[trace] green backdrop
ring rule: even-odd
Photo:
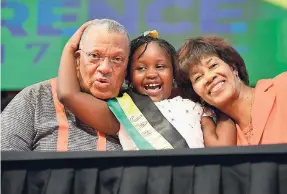
[[[56,76],[62,49],[67,40],[83,22],[95,18],[112,18],[126,26],[132,38],[149,29],[157,29],[161,37],[167,39],[177,48],[189,37],[203,35],[219,35],[231,42],[242,55],[246,62],[252,85],[259,79],[273,77],[282,72],[287,70],[287,0],[140,0],[37,0],[2,0],[1,15],[2,13],[1,36],[2,40],[1,47],[1,90],[18,90],[37,82]]]

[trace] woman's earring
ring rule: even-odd
[[[236,71],[234,72],[236,77],[239,78],[238,71]]]
[[[238,71],[235,70],[234,73],[237,78],[239,81],[240,83],[241,81],[241,80],[239,76]]]

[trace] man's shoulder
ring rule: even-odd
[[[11,116],[15,118],[19,117],[19,115],[29,115],[28,113],[29,111],[32,115],[37,108],[38,112],[42,107],[49,107],[50,104],[53,103],[52,94],[51,88],[49,80],[46,80],[41,82],[28,86],[16,95],[6,107],[2,113],[5,115]]]
[[[42,81],[26,87],[21,91],[14,97],[13,101],[17,101],[19,103],[23,101],[28,102],[34,105],[35,105],[41,101],[43,101],[43,103],[52,97],[52,92],[51,87],[50,80],[45,80],[43,81]]]
[[[20,94],[24,96],[32,96],[30,95],[35,96],[33,95],[38,96],[46,95],[46,92],[50,92],[51,91],[51,87],[50,80],[46,80],[39,82],[26,87],[18,94]]]

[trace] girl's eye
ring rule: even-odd
[[[157,65],[157,66],[158,69],[162,69],[166,66],[163,64],[159,64],[161,65]]]
[[[146,67],[142,66],[140,67],[138,67],[137,70],[142,71],[146,69]]]

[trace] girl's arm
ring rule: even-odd
[[[74,55],[78,47],[80,40],[82,34],[84,30],[88,25],[86,22],[71,38],[66,45],[62,53],[60,65],[58,75],[57,87],[57,91],[58,99],[78,118],[83,122],[95,129],[99,131],[108,135],[116,135],[120,127],[119,123],[113,114],[109,109],[106,102],[102,100],[96,98],[89,94],[81,92],[76,72],[76,66],[74,60]]]
[[[203,116],[201,120],[202,129],[203,131],[204,143],[206,147],[229,146],[236,146],[237,142],[237,135],[235,123],[226,115],[223,113],[219,113],[218,116],[216,125],[215,122],[209,117],[205,117]]]

